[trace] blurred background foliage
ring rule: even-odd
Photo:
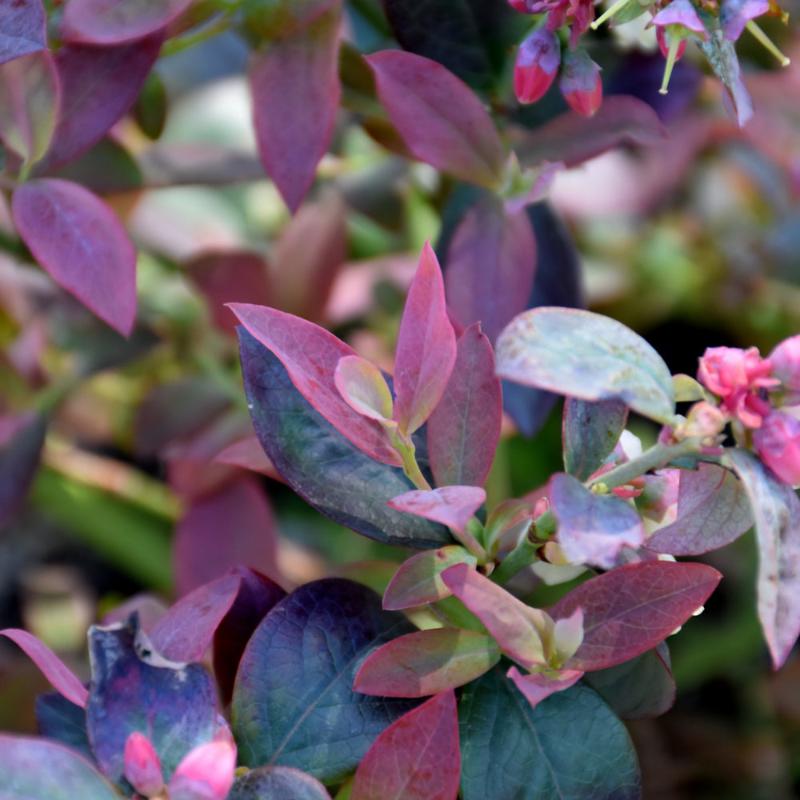
[[[3,524],[0,536],[0,627],[25,625],[83,670],[85,628],[119,603],[141,591],[172,598],[196,579],[188,554],[229,530],[238,512],[262,534],[241,551],[291,585],[335,572],[382,586],[405,553],[369,541],[320,517],[277,480],[214,460],[222,450],[250,434],[231,319],[219,305],[220,298],[273,304],[323,322],[388,369],[404,293],[423,242],[448,237],[455,184],[430,167],[404,159],[379,144],[386,131],[371,129],[363,78],[349,48],[370,51],[394,44],[392,29],[377,1],[353,0],[347,4],[347,40],[342,57],[344,101],[333,148],[321,163],[316,191],[293,221],[258,163],[245,78],[250,43],[230,29],[192,45],[191,31],[169,41],[131,116],[65,173],[101,193],[124,219],[139,248],[139,325],[128,341],[106,328],[34,267],[0,206],[0,412],[38,411],[52,415],[28,500]],[[654,147],[618,147],[557,176],[548,200],[578,250],[587,305],[639,330],[663,355],[673,371],[693,373],[704,347],[724,344],[768,348],[800,327],[800,69],[775,70],[755,47],[744,52],[757,117],[740,132],[721,113],[718,87],[691,54],[679,65],[667,98],[657,96],[663,62],[646,32],[597,35],[593,57],[603,66],[606,94],[631,94],[653,104],[671,136]],[[679,695],[676,707],[662,719],[632,723],[649,799],[776,800],[800,796],[800,657],[771,674],[755,616],[753,542],[747,537],[708,559],[727,576],[703,615],[670,642]],[[491,46],[466,64],[443,50],[442,15],[430,17],[430,36],[415,46],[441,60],[482,92],[492,108],[534,129],[565,109],[555,93],[524,112],[512,106],[508,86],[514,44],[525,31],[525,18],[502,14],[492,18],[502,29],[481,31]],[[489,483],[494,499],[531,492],[561,467],[559,406],[532,439],[520,436],[509,421]],[[0,652],[0,729],[33,730],[33,696],[44,687],[34,668],[5,645]],[[266,275],[243,262],[219,271],[210,252],[259,254],[268,265]],[[800,41],[776,23],[768,29],[800,64]],[[656,432],[641,422],[635,432],[650,440]],[[42,431],[31,428],[32,449]],[[558,279],[560,263],[547,266]]]

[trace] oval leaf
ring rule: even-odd
[[[497,187],[502,179],[505,158],[503,148],[493,122],[479,100],[464,83],[443,66],[427,58],[401,51],[391,50],[372,54],[367,60],[375,75],[379,97],[408,148],[416,158],[458,178],[492,188]]]
[[[0,735],[0,783],[4,800],[88,800],[118,800],[118,794],[84,757],[59,744],[38,739]]]
[[[458,341],[456,358],[450,378],[442,398],[428,421],[427,438],[431,467],[437,486],[460,485],[483,486],[491,468],[499,440],[502,421],[502,394],[501,385],[495,374],[494,353],[488,338],[482,334],[479,325],[473,325],[464,332]]]
[[[463,690],[459,706],[462,760],[462,800],[607,800],[638,800],[641,794],[639,770],[634,749],[625,727],[593,690],[581,684],[547,698],[534,709],[505,676],[502,665]]]
[[[596,402],[588,402],[574,398],[567,398],[564,404],[563,421],[563,457],[566,472],[581,481],[587,480],[604,462],[614,449],[625,426],[628,416],[628,410],[625,404],[618,400],[608,400]]]
[[[127,337],[132,331],[136,314],[136,251],[125,230],[111,209],[86,189],[74,183],[58,179],[38,179],[19,186],[13,194],[12,211],[15,225],[20,235],[37,260],[59,285],[77,297],[82,303],[113,328]]]
[[[448,526],[463,533],[469,521],[486,500],[486,492],[482,488],[470,486],[447,486],[439,489],[429,490],[413,490],[392,499],[388,504],[391,508],[425,518]]]
[[[515,318],[502,333],[497,342],[497,358],[498,374],[508,380],[578,398],[593,401],[615,398],[623,401],[633,410],[656,421],[669,424],[674,416],[674,393],[670,372],[658,353],[643,339],[618,321],[588,311],[549,307],[527,311]]]
[[[252,770],[238,779],[235,783],[227,800],[330,800],[330,796],[323,785],[313,777],[299,770],[288,767],[271,767]]]
[[[102,45],[112,45],[135,41],[163,29],[184,12],[194,0],[68,0],[62,20],[61,32],[65,41]]]
[[[626,547],[636,549],[644,542],[645,531],[638,513],[630,504],[613,495],[598,495],[585,488],[577,479],[565,474],[557,474],[550,481],[548,492],[552,510],[558,521],[556,538],[567,559],[573,564],[587,564],[606,569],[614,566],[621,551]]]
[[[42,0],[17,0],[12,3],[7,2],[0,4],[0,65],[28,54],[47,48],[46,15]]]
[[[500,660],[500,650],[492,637],[478,632],[454,628],[440,628],[420,631],[399,637],[375,650],[364,661],[356,675],[354,687],[357,691],[371,695],[394,697],[424,697],[461,686],[481,676]]]
[[[338,55],[340,35],[340,10],[334,8],[306,27],[271,42],[254,57],[250,72],[250,86],[253,98],[255,128],[260,156],[265,169],[276,185],[290,210],[296,212],[314,181],[318,162],[327,151],[332,137],[341,90],[338,74]]]
[[[240,336],[244,382],[254,426],[262,445],[280,473],[297,493],[323,514],[365,535],[385,542],[425,549],[453,543],[446,528],[391,509],[386,505],[390,499],[414,487],[401,470],[375,461],[358,449],[312,408],[295,387],[278,358],[245,331]],[[422,450],[417,442],[417,454]]]
[[[401,717],[380,735],[365,756],[356,773],[350,800],[456,800],[459,785],[460,759],[458,721],[455,695],[452,690],[438,695]]]
[[[393,411],[393,400],[391,392],[381,371],[371,362],[357,356],[345,356],[337,363],[334,378],[335,384],[342,398],[358,413],[368,418],[378,421],[391,419]]]
[[[341,579],[328,579],[308,583],[276,605],[254,632],[241,660],[233,695],[232,723],[243,763],[250,766],[279,764],[301,768],[327,783],[336,781],[355,768],[380,731],[410,707],[405,701],[370,698],[351,689],[359,661],[374,647],[411,629],[403,615],[381,611],[379,596],[364,586]]]
[[[575,655],[567,663],[566,667],[587,671],[607,668],[627,661],[655,647],[690,618],[703,604],[715,589],[722,575],[714,569],[703,564],[648,561],[623,566],[589,580],[574,589],[548,611],[555,620],[571,616],[579,607],[584,612],[584,634],[582,643]]]

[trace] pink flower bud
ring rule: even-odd
[[[519,12],[526,13],[530,13],[527,0],[508,0],[509,5],[515,10]]]
[[[584,50],[571,50],[565,53],[560,84],[561,92],[569,106],[578,113],[584,116],[592,116],[601,107],[603,92],[599,66],[592,60]]]
[[[767,359],[772,366],[772,375],[779,380],[782,387],[792,395],[796,395],[800,401],[800,334],[782,341],[772,352]]]
[[[228,741],[214,741],[196,748],[185,756],[176,769],[170,781],[169,788],[170,800],[225,800],[233,784],[236,764],[236,747]]]
[[[560,62],[560,45],[557,36],[549,30],[541,29],[528,36],[519,46],[514,73],[514,88],[516,96],[520,103],[530,104],[537,101],[545,94],[554,81]]]
[[[153,745],[147,737],[138,732],[134,732],[127,738],[124,750],[124,776],[138,793],[146,797],[152,797],[160,793],[164,786],[163,776],[159,757]]]
[[[800,485],[800,420],[783,411],[772,411],[764,420],[762,425],[754,434],[754,443],[756,451],[761,459],[783,482],[795,487]]]
[[[684,426],[684,432],[686,436],[706,438],[717,436],[724,428],[727,420],[725,414],[717,407],[705,401],[701,401],[692,406],[689,412],[687,420]]]

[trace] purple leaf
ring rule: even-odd
[[[0,66],[0,136],[7,146],[30,165],[42,158],[49,146],[54,133],[59,110],[60,96],[60,87],[54,61],[48,50],[19,58]]]
[[[356,772],[350,800],[457,800],[461,765],[460,756],[458,721],[455,695],[452,690],[437,695],[397,720],[380,735],[367,753]]]
[[[548,493],[553,511],[558,521],[556,538],[567,559],[574,564],[587,564],[605,569],[613,567],[621,550],[625,547],[636,549],[644,542],[645,532],[640,517],[632,506],[618,497],[598,495],[585,488],[578,480],[567,474],[556,474],[550,481]]]
[[[341,90],[338,74],[338,57],[341,18],[340,9],[333,8],[303,29],[272,41],[255,56],[250,72],[250,84],[254,106],[254,120],[260,156],[265,169],[274,182],[292,213],[297,210],[314,181],[317,165],[331,142]]]
[[[700,463],[697,470],[680,470],[677,516],[675,522],[658,530],[646,542],[647,548],[656,552],[667,553],[678,556],[697,555],[721,548],[730,543],[746,532],[753,525],[753,518],[747,494],[742,484],[730,471],[712,464]]]
[[[412,556],[399,567],[386,588],[383,599],[383,608],[390,610],[400,610],[424,605],[447,597],[451,594],[441,577],[441,573],[448,568],[460,563],[467,564],[474,567],[477,563],[476,558],[461,546],[452,545],[433,550],[429,550]]]
[[[237,779],[227,800],[330,800],[330,796],[324,786],[311,776],[295,768],[279,766],[275,767],[263,767],[251,770]]]
[[[276,524],[273,512],[259,483],[252,477],[243,475],[210,495],[205,495],[195,500],[178,523],[174,545],[175,576],[179,594],[183,594],[218,577],[231,568],[240,565],[256,569],[267,574],[276,575],[277,537]]]
[[[367,60],[375,75],[379,97],[394,125],[415,157],[455,177],[495,189],[502,181],[505,158],[503,147],[493,122],[477,97],[461,80],[435,61],[410,53],[394,50],[388,50],[370,55]]]
[[[0,4],[0,65],[25,55],[40,51],[47,47],[46,14],[41,0],[16,0]]]
[[[437,485],[462,485],[483,486],[491,469],[500,435],[502,420],[502,397],[501,384],[495,374],[494,353],[488,338],[481,333],[480,326],[472,325],[462,334],[457,343],[456,358],[450,378],[442,398],[428,421],[427,436],[430,464]]]
[[[447,313],[441,269],[433,249],[426,243],[421,256],[418,268],[408,294],[401,321],[396,350],[394,380],[395,400],[395,417],[402,432],[413,433],[426,421],[440,401],[452,372],[456,356],[456,343],[455,334]]]
[[[487,194],[467,213],[457,228],[447,251],[446,281],[448,306],[454,318],[464,327],[478,321],[490,341],[494,342],[505,326],[519,313],[525,310],[533,287],[536,268],[536,244],[529,218],[525,212],[507,213],[502,203],[496,196]]]
[[[523,312],[510,323],[499,337],[496,346],[498,375],[511,381],[586,400],[621,399],[632,409],[656,421],[671,425],[674,413],[674,391],[670,372],[660,355],[642,338],[624,325],[610,318],[584,310],[545,307]]]
[[[780,668],[788,657],[800,633],[800,500],[792,488],[777,479],[750,453],[739,449],[730,451],[731,461],[748,495],[754,517],[759,557],[758,580],[758,615],[776,669]]]
[[[554,693],[566,690],[575,684],[584,674],[582,670],[563,670],[553,677],[549,677],[543,673],[521,674],[516,667],[511,667],[506,675],[525,697],[532,708],[536,708],[539,703]]]
[[[87,190],[77,184],[59,179],[38,179],[19,186],[13,193],[12,212],[15,225],[21,237],[39,263],[60,286],[72,294],[111,327],[127,337],[132,332],[136,314],[136,251],[124,228],[109,207]]]
[[[234,442],[218,453],[214,460],[216,462],[263,474],[280,482],[284,482],[274,465],[264,451],[257,437],[253,435]]]
[[[588,402],[573,398],[567,398],[564,404],[562,431],[564,464],[566,472],[584,482],[601,466],[614,449],[625,426],[628,416],[628,410],[624,403],[618,400],[608,400],[596,402]]]
[[[40,460],[47,427],[45,418],[36,412],[29,412],[23,414],[0,416],[0,527],[4,525],[17,510],[24,499],[36,473]]]
[[[334,378],[335,367],[342,357],[357,355],[350,347],[323,328],[300,318],[266,307],[243,304],[231,304],[231,308],[248,332],[276,355],[286,369],[295,387],[312,406],[345,437],[369,456],[384,463],[400,466],[402,462],[380,424],[366,418],[352,409],[344,400],[335,385]]]
[[[3,734],[0,738],[0,781],[4,800],[93,800],[119,800],[119,795],[95,769],[89,761],[70,748],[54,742],[33,738],[12,736]]]
[[[588,119],[575,112],[570,111],[531,131],[516,130],[515,149],[522,165],[537,166],[543,162],[562,162],[568,167],[572,167],[614,148],[626,145],[653,147],[662,143],[668,134],[655,111],[646,103],[633,97],[623,96],[607,97],[598,111]]]
[[[357,672],[354,684],[355,691],[377,696],[418,698],[431,695],[461,686],[479,677],[494,666],[500,659],[500,650],[492,637],[482,633],[455,628],[439,628],[419,631],[399,637],[370,653]]]
[[[223,701],[227,705],[232,696],[234,681],[241,657],[253,632],[272,607],[286,596],[286,592],[269,578],[251,569],[241,568],[235,570],[241,580],[238,594],[231,608],[217,629],[214,638],[214,671]]]
[[[187,9],[194,0],[69,0],[65,7],[61,28],[64,41],[98,45],[113,45],[136,41],[165,28]]]
[[[184,267],[193,281],[200,289],[208,304],[213,322],[219,329],[235,335],[236,319],[226,305],[232,302],[249,302],[259,305],[271,303],[274,298],[268,272],[269,267],[262,257],[256,253],[242,250],[228,251],[206,252],[190,260]]]
[[[239,592],[241,578],[237,573],[232,572],[192,591],[170,608],[164,616],[160,618],[148,633],[157,652],[169,660],[177,662],[191,662],[200,661],[211,644],[216,630],[231,608]]]
[[[157,34],[134,43],[113,47],[98,47],[79,45],[65,45],[56,54],[56,62],[62,90],[61,113],[51,146],[39,170],[51,170],[73,160],[96,144],[123,115],[133,106],[148,75],[159,54],[163,37]]]
[[[391,508],[425,518],[448,526],[459,532],[463,532],[471,518],[486,500],[486,493],[482,488],[470,486],[447,486],[438,489],[430,490],[413,490],[393,498],[388,504]]]
[[[545,660],[543,643],[539,633],[543,619],[541,612],[524,604],[504,589],[465,564],[449,567],[442,575],[442,579],[451,591],[486,627],[506,654],[527,668],[543,664]]]
[[[83,684],[49,647],[27,631],[9,628],[0,631],[0,635],[9,639],[19,646],[34,663],[56,690],[69,701],[82,708],[87,706],[88,693]]]
[[[589,580],[574,589],[548,611],[555,620],[571,616],[578,607],[584,611],[584,634],[582,643],[575,655],[567,663],[566,667],[586,671],[603,669],[629,660],[653,648],[688,620],[703,604],[715,589],[722,575],[714,569],[703,564],[648,561],[623,566]]]

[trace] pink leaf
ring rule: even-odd
[[[135,43],[113,47],[99,47],[79,45],[67,45],[60,48],[55,58],[62,90],[61,111],[51,146],[45,157],[45,166],[50,170],[73,160],[96,144],[123,115],[133,106],[148,75],[159,54],[163,38],[159,33]]]
[[[19,646],[34,663],[56,690],[66,699],[84,709],[88,700],[88,692],[76,675],[66,666],[50,648],[27,631],[9,628],[0,631],[0,636],[4,636]]]
[[[68,0],[62,20],[61,34],[65,41],[99,45],[111,45],[132,42],[163,29],[184,12],[194,0]]]
[[[284,482],[274,465],[264,451],[258,439],[254,434],[230,444],[217,454],[214,460],[219,463],[237,467],[247,470],[260,473],[280,482]]]
[[[458,178],[492,188],[497,187],[502,179],[505,159],[503,147],[493,123],[479,99],[462,81],[437,62],[408,52],[387,49],[369,56],[367,60],[375,75],[378,94],[392,122],[415,157]]]
[[[637,512],[630,504],[615,496],[595,494],[586,488],[575,478],[566,474],[557,474],[551,479],[548,492],[553,512],[558,520],[557,541],[569,561],[578,564],[587,564],[607,569],[613,566],[624,547],[637,548],[643,543],[645,534],[642,522]]]
[[[265,169],[276,185],[291,211],[296,212],[313,183],[318,162],[326,152],[331,141],[341,90],[338,74],[338,55],[340,35],[340,10],[335,8],[316,19],[310,26],[273,41],[255,56],[250,73],[250,83],[254,106],[254,120],[260,156]]]
[[[460,775],[460,755],[457,710],[454,691],[450,690],[436,696],[404,715],[381,733],[370,748],[357,769],[350,800],[457,800]]]
[[[581,670],[564,670],[558,673],[558,677],[549,677],[541,673],[523,674],[518,671],[516,667],[511,667],[506,675],[511,680],[528,701],[532,708],[536,708],[539,703],[554,693],[566,690],[572,686],[585,674]]]
[[[544,617],[540,612],[524,604],[504,589],[465,564],[449,567],[442,575],[442,579],[451,591],[486,627],[506,654],[524,666],[530,668],[545,663],[544,647],[539,632]]]
[[[360,415],[349,406],[341,396],[334,383],[334,370],[341,357],[356,355],[350,347],[323,328],[304,320],[271,308],[244,304],[231,304],[231,308],[248,332],[276,355],[286,369],[295,387],[312,406],[343,435],[357,447],[376,460],[398,466],[403,465],[381,425]]]
[[[125,230],[111,209],[89,191],[74,183],[58,179],[39,179],[21,185],[14,191],[12,205],[13,219],[19,234],[40,264],[60,286],[74,295],[99,317],[116,330],[127,337],[132,331],[136,314],[136,251]]]
[[[482,199],[466,214],[456,230],[447,252],[447,263],[445,277],[448,307],[455,320],[465,327],[477,321],[493,343],[505,326],[518,314],[527,308],[535,277],[537,256],[536,243],[529,218],[524,211],[512,214],[506,212],[501,201],[493,195]]]
[[[273,289],[276,298],[272,304],[282,310],[313,321],[321,320],[336,277],[345,261],[347,253],[345,206],[339,194],[333,191],[323,193],[320,202],[306,203],[292,219],[281,235],[274,252]]]
[[[148,633],[155,650],[167,659],[178,662],[195,662],[201,660],[213,640],[214,634],[236,599],[242,579],[239,574],[232,572],[196,589],[181,599],[160,618]]]
[[[193,281],[200,289],[208,304],[213,322],[218,328],[231,334],[235,334],[236,320],[226,304],[233,302],[248,302],[261,305],[272,302],[273,297],[268,272],[268,265],[258,253],[242,251],[228,251],[206,252],[190,260],[184,267]]]
[[[688,620],[703,604],[715,589],[721,577],[719,572],[703,564],[648,561],[624,566],[591,579],[574,589],[548,611],[554,619],[570,617],[578,607],[584,611],[584,639],[574,657],[567,662],[567,667],[586,671],[603,669],[629,660],[653,648]]]
[[[175,573],[178,592],[183,594],[218,577],[231,568],[240,565],[250,567],[270,575],[276,575],[277,531],[274,514],[260,485],[253,477],[243,475],[212,494],[201,497],[191,504],[177,526],[174,548]]]
[[[19,58],[0,66],[0,138],[28,164],[35,163],[44,155],[52,139],[57,120],[60,100],[60,86],[53,58],[47,50]]]
[[[461,686],[481,676],[500,660],[500,652],[493,638],[483,633],[454,628],[438,628],[411,633],[397,638],[371,652],[362,664],[355,677],[354,690],[365,694],[389,697],[424,697]]]
[[[3,2],[0,6],[0,65],[25,55],[45,49],[47,45],[46,14],[41,0],[15,0],[15,2]]]
[[[458,340],[456,358],[449,382],[439,403],[428,421],[427,434],[430,464],[437,486],[458,484],[480,486],[485,483],[492,465],[500,435],[502,420],[502,394],[500,380],[495,376],[494,354],[488,338],[481,333],[479,325],[467,329]]]
[[[482,488],[470,486],[448,486],[437,489],[429,490],[412,490],[396,497],[389,501],[389,507],[444,524],[460,532],[464,531],[470,519],[486,500],[486,493]]]
[[[190,751],[179,763],[170,781],[169,788],[169,797],[173,800],[226,800],[234,781],[236,764],[236,748],[232,741],[214,741],[199,746]]]
[[[401,321],[396,350],[394,388],[396,397],[395,418],[404,432],[412,433],[428,419],[443,395],[454,366],[456,354],[455,334],[447,313],[441,269],[432,248],[427,243],[423,250],[417,271],[410,288]]]

